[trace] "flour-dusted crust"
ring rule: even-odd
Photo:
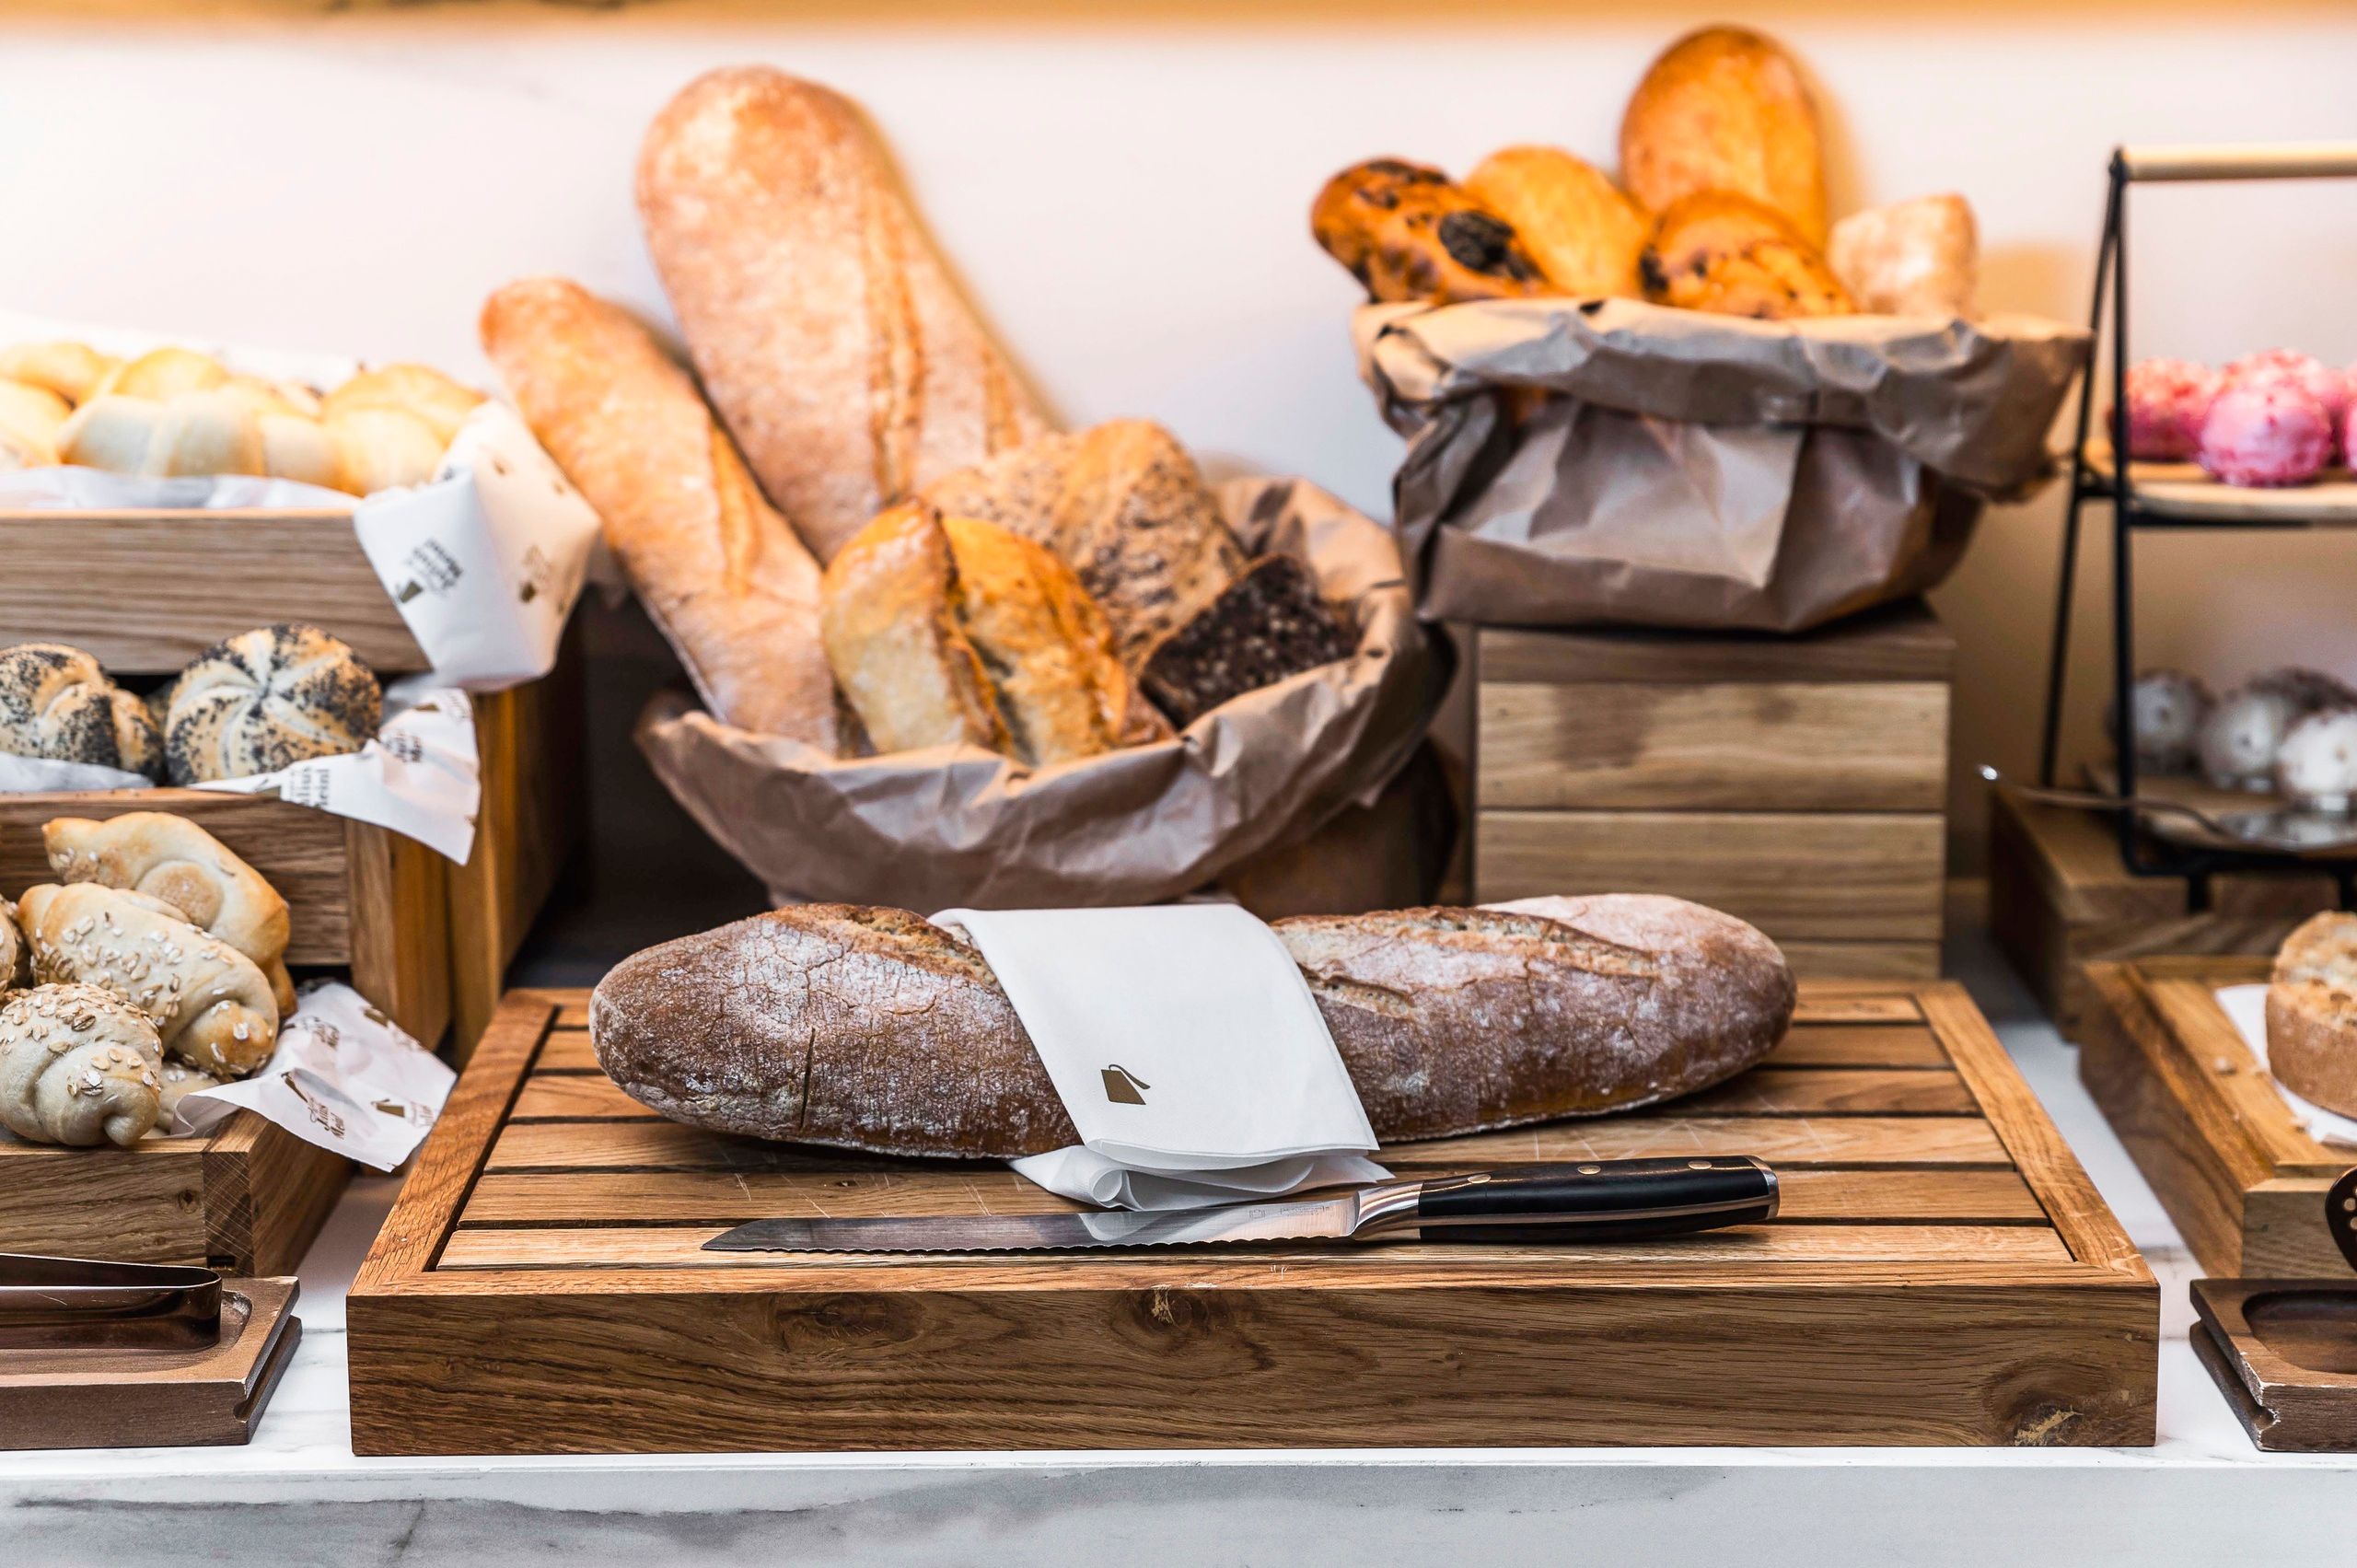
[[[2324,1109],[2346,1116],[2357,1116],[2357,914],[2328,911],[2311,917],[2288,936],[2278,953],[2265,1005],[2269,1063],[2271,1074],[2297,1095]]]
[[[879,144],[853,104],[830,90],[762,66],[714,70],[687,86],[658,115],[643,144],[636,194],[650,249],[707,390],[764,488],[821,560],[827,562],[874,516],[936,478],[1045,433],[1049,422],[958,292],[912,215]]]
[[[1782,1037],[1794,1006],[1793,979],[1774,944],[1742,922],[1674,899],[1608,895],[1491,910],[1439,908],[1279,921],[1274,928],[1304,971],[1378,1136],[1389,1143],[1623,1109],[1707,1087],[1759,1062]],[[663,1115],[715,1131],[893,1154],[1008,1158],[1070,1144],[1076,1136],[1014,1011],[978,950],[907,912],[819,904],[781,911],[645,950],[610,971],[593,996],[590,1030],[602,1066],[630,1094]]]

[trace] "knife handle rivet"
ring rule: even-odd
[[[1485,1184],[1492,1179],[1488,1173],[1476,1173],[1467,1176],[1464,1179],[1465,1185],[1477,1185]]]
[[[1712,1162],[1705,1159],[1694,1159],[1688,1162],[1689,1168],[1701,1170],[1713,1168]]]
[[[1576,1167],[1580,1174],[1598,1174],[1601,1167],[1592,1164],[1584,1164]]]

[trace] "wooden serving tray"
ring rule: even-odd
[[[2320,1280],[2204,1280],[2193,1281],[2189,1293],[2198,1317],[2190,1333],[2193,1349],[2258,1449],[2272,1452],[2357,1452],[2357,1286]]]
[[[2217,986],[2266,981],[2272,966],[2269,957],[2166,957],[2087,966],[2088,980],[2096,999],[2081,1042],[2080,1075],[2203,1267],[2214,1276],[2349,1278],[2351,1272],[2324,1227],[2323,1199],[2333,1179],[2357,1163],[2357,1150],[2334,1150],[2305,1134],[2212,993]]]
[[[245,1277],[293,1273],[350,1179],[348,1161],[248,1111],[238,1112],[203,1135],[145,1139],[132,1147],[62,1148],[22,1142],[0,1131],[0,1251],[137,1262],[203,1265]]]
[[[224,1279],[220,1340],[201,1351],[91,1349],[38,1351],[0,1349],[0,1450],[241,1445],[247,1442],[300,1342],[300,1322],[292,1315],[298,1286],[293,1278]]]
[[[996,1165],[885,1159],[717,1137],[653,1117],[597,1070],[581,992],[512,993],[465,1072],[352,1289],[348,1310],[354,1448],[366,1455],[812,1449],[1624,1444],[2149,1444],[2154,1440],[2158,1300],[2154,1280],[1964,993],[1952,984],[1805,984],[1796,1028],[1766,1066],[1706,1094],[1645,1111],[1387,1150],[1401,1172],[1591,1157],[1758,1153],[1776,1163],[1786,1182],[1778,1223],[1665,1242],[1583,1248],[1401,1244],[1357,1248],[935,1257],[703,1253],[704,1240],[760,1215],[983,1213],[1069,1207]]]

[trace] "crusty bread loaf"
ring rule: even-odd
[[[1444,304],[1546,294],[1550,286],[1507,222],[1435,168],[1394,158],[1376,158],[1348,168],[1329,179],[1312,204],[1312,237],[1363,284],[1373,300]]]
[[[2311,917],[2288,936],[2278,952],[2266,1001],[2268,1057],[2270,1073],[2292,1091],[2317,1106],[2345,1116],[2357,1117],[2357,914],[2328,911]]]
[[[714,71],[684,87],[654,122],[643,145],[636,194],[650,249],[705,387],[764,488],[825,563],[875,516],[939,477],[1046,432],[1049,423],[961,296],[911,212],[880,145],[854,107],[837,94],[770,68],[746,67]]]
[[[1247,558],[1192,458],[1170,432],[1146,420],[1111,421],[1080,432],[1051,434],[928,485],[923,495],[946,514],[995,523],[1045,545],[1070,563],[1111,623],[1125,663],[1135,670],[1156,642],[1205,609],[1243,571]]]
[[[1273,927],[1300,965],[1379,1138],[1395,1142],[1628,1108],[1706,1087],[1754,1064],[1782,1039],[1794,1000],[1792,977],[1774,944],[1742,922],[1677,900],[1602,895],[1521,910],[1430,909],[1282,921]],[[665,1116],[715,1131],[897,1154],[1009,1158],[1070,1144],[1076,1134],[1017,1016],[977,949],[911,913],[842,904],[782,910],[645,950],[616,967],[595,990],[589,1024],[600,1064],[625,1091]]]
[[[1827,237],[1827,210],[1817,113],[1797,65],[1778,45],[1761,35],[1736,28],[1716,27],[1696,31],[1672,44],[1650,67],[1626,107],[1620,133],[1621,175],[1629,192],[1643,207],[1657,214],[1697,192],[1720,191],[1747,196],[1778,211],[1814,246],[1823,247]]]
[[[1046,547],[993,524],[955,517],[943,518],[960,585],[958,605],[964,630],[990,678],[1015,757],[1038,766],[1098,754],[1120,746],[1130,703],[1131,680],[1115,650],[1109,624],[1070,566]]]
[[[1852,214],[1834,224],[1827,249],[1827,261],[1864,312],[1969,319],[1974,313],[1979,265],[1977,226],[1970,204],[1960,195],[1945,194],[1910,199]]]
[[[1647,297],[1657,304],[1763,319],[1785,319],[1848,314],[1854,308],[1847,294],[1816,249],[1774,210],[1749,198],[1727,192],[1707,191],[1679,200],[1662,214],[1640,260]]]
[[[599,515],[607,541],[715,717],[744,729],[797,738],[832,754],[840,747],[833,681],[819,635],[819,568],[791,527],[765,499],[690,378],[627,312],[563,279],[540,278],[513,283],[491,296],[481,317],[482,342],[532,430]]]
[[[823,645],[836,681],[877,751],[883,753],[962,743],[1004,751],[1008,735],[989,678],[962,625],[957,563],[937,513],[923,502],[908,502],[877,517],[839,552],[822,574],[821,627]]]
[[[1579,297],[1639,296],[1638,257],[1650,229],[1650,218],[1601,171],[1571,153],[1545,145],[1518,145],[1496,151],[1475,167],[1465,181],[1466,190],[1478,201],[1511,224],[1523,245],[1554,289]]]

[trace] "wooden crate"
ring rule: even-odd
[[[2088,965],[2164,955],[2271,954],[2296,923],[2338,902],[2334,879],[2325,873],[2225,873],[2210,877],[2208,907],[2194,909],[2185,878],[2134,877],[2122,866],[2113,819],[2106,815],[2027,802],[2002,785],[1991,793],[1989,821],[1989,907],[1991,934],[2068,1040],[2080,1041],[2099,1010],[2085,973]]]
[[[1651,891],[1687,897],[1751,921],[1777,940],[1802,975],[1922,978],[1937,974],[1942,927],[1952,640],[1925,608],[1915,602],[1797,638],[1629,631],[1549,632],[1480,628],[1473,635],[1476,695],[1472,880],[1477,901],[1586,891]]]
[[[206,1265],[245,1276],[293,1273],[349,1179],[349,1162],[247,1111],[238,1111],[206,1135],[145,1139],[131,1148],[67,1149],[21,1143],[0,1132],[0,1251],[96,1258],[124,1261]]]
[[[652,1117],[596,1069],[582,993],[514,993],[478,1049],[361,1271],[347,1305],[354,1448],[363,1455],[809,1449],[1629,1444],[2149,1444],[2154,1440],[2158,1300],[2154,1281],[1970,1003],[1950,984],[1805,984],[1796,1028],[1766,1066],[1706,1094],[1653,1110],[1387,1150],[1400,1172],[1674,1153],[1764,1155],[1783,1173],[1784,1210],[1774,1225],[1618,1248],[1428,1245],[1024,1257],[703,1253],[701,1244],[738,1221],[766,1215],[1007,1212],[1067,1206],[998,1166],[873,1158],[721,1138]]]
[[[581,687],[578,639],[570,635],[550,678],[475,699],[483,788],[475,852],[463,868],[392,834],[266,801],[243,842],[221,834],[296,903],[294,963],[353,964],[355,985],[424,1041],[440,1041],[447,1028],[461,1060],[495,1006],[506,968],[578,837]],[[0,511],[0,642],[57,640],[87,649],[118,676],[168,677],[221,638],[273,621],[308,621],[331,630],[386,678],[422,672],[428,663],[357,542],[347,513],[296,510],[77,512]],[[343,908],[314,907],[308,917],[331,923],[307,931],[307,911],[280,873],[331,877],[318,847],[341,831],[354,844],[343,875],[352,897]],[[209,829],[232,819],[192,806],[216,796],[161,790],[77,815],[146,808],[201,814]],[[0,796],[0,860],[17,852],[7,827],[19,816]],[[299,867],[296,853],[249,849],[278,835],[308,847]],[[398,981],[369,979],[389,965],[402,971]]]
[[[2332,1150],[2305,1134],[2212,993],[2217,986],[2265,981],[2271,965],[2264,957],[2202,956],[2154,958],[2085,967],[2093,999],[2081,1041],[2080,1075],[2207,1273],[2223,1277],[2350,1277],[2351,1271],[2324,1227],[2323,1195],[2335,1179],[2357,1162],[2357,1152]]]

